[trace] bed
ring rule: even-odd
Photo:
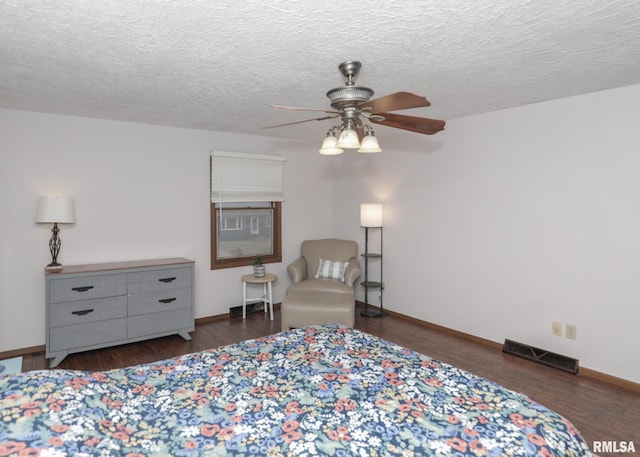
[[[340,456],[432,455],[443,456],[592,456],[576,428],[565,418],[522,395],[480,377],[363,332],[347,327],[325,325],[293,330],[158,362],[100,372],[64,370],[41,370],[0,377],[0,456],[14,455],[73,456],[258,456],[317,455]]]

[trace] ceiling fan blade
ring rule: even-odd
[[[275,105],[271,104],[270,106],[273,108],[278,109],[282,109],[300,111],[305,111],[322,112],[332,114],[338,114],[338,111],[332,110],[316,109],[308,108],[294,107],[282,105]]]
[[[446,122],[442,120],[403,115],[388,113],[379,113],[386,119],[382,120],[370,119],[371,122],[378,124],[410,131],[423,134],[432,135],[444,129]]]
[[[378,114],[385,112],[414,108],[430,106],[430,102],[423,96],[409,92],[397,92],[371,100],[358,105],[358,109],[371,108],[371,113]]]
[[[282,124],[274,125],[263,127],[263,129],[267,129],[280,127],[297,124],[314,121],[320,121],[330,119],[332,119],[338,116],[338,114],[334,115],[328,116],[325,116],[318,118],[309,119],[298,121],[291,122]]]

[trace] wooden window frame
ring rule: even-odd
[[[256,256],[237,257],[224,259],[217,259],[217,241],[218,221],[216,215],[216,203],[210,203],[211,233],[211,270],[230,268],[252,265]],[[272,202],[270,207],[273,211],[272,224],[272,233],[273,253],[268,255],[262,255],[263,263],[277,263],[282,262],[282,241],[281,237],[282,205],[280,201]],[[251,209],[266,209],[264,208],[248,208]]]

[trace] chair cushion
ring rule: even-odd
[[[281,330],[285,331],[291,328],[301,328],[306,326],[313,325],[332,323],[353,327],[355,324],[355,301],[353,295],[343,294],[339,294],[328,292],[308,292],[306,293],[294,293],[288,294],[283,301],[281,307]]]
[[[310,278],[295,284],[290,285],[287,290],[287,296],[291,293],[306,292],[329,292],[354,295],[354,291],[352,286],[349,286],[337,279],[321,278]]]

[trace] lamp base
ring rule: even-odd
[[[52,230],[52,236],[49,242],[50,253],[52,257],[52,261],[46,268],[47,271],[56,271],[62,269],[62,265],[57,261],[61,245],[61,240],[58,234],[60,230],[59,229],[57,223],[54,223]]]
[[[389,315],[385,312],[381,310],[371,309],[366,309],[361,312],[361,316],[368,317],[384,317]]]

